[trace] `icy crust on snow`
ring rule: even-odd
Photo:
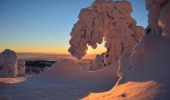
[[[17,60],[17,56],[15,52],[11,50],[7,49],[3,51],[0,55],[0,77],[13,77],[17,75],[17,65],[16,67]]]
[[[79,59],[80,59],[85,55],[88,48],[88,45],[95,49],[96,47],[97,49],[97,44],[101,44],[104,40],[105,42],[105,46],[107,50],[107,51],[102,54],[103,58],[100,56],[97,56],[102,60],[98,60],[98,58],[96,58],[99,64],[101,65],[108,66],[110,65],[115,66],[115,76],[118,68],[117,64],[121,56],[126,54],[128,53],[132,53],[134,47],[140,42],[143,37],[144,33],[144,29],[141,27],[136,25],[136,22],[131,16],[132,9],[130,3],[127,1],[121,1],[103,0],[96,0],[92,5],[88,7],[81,10],[78,21],[74,26],[71,33],[70,32],[71,38],[69,42],[71,47],[69,48],[69,52],[75,57]]]

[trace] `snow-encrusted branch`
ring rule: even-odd
[[[148,11],[148,25],[149,23],[147,30],[146,28],[146,33],[152,33],[154,35],[160,35],[162,34],[162,30],[160,26],[160,20],[159,18],[161,13],[160,13],[165,4],[170,0],[145,0],[146,2],[146,7]],[[167,12],[168,14],[168,11]]]

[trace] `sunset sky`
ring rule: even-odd
[[[1,51],[6,48],[14,50],[17,52],[30,52],[47,53],[68,54],[67,50],[69,47],[69,43],[70,36],[69,34],[74,24],[76,23],[77,19],[80,9],[88,6],[95,0],[0,0],[0,51]],[[137,21],[139,26],[140,25],[146,27],[147,23],[147,15],[144,4],[144,0],[129,0],[132,4],[134,10],[132,14],[133,18]],[[91,54],[103,52],[101,51],[104,50],[104,47],[100,46],[97,51],[94,51],[90,49]]]

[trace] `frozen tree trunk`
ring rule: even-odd
[[[79,59],[80,59],[85,55],[88,48],[88,45],[95,49],[97,48],[97,44],[101,44],[104,40],[107,51],[105,52],[100,56],[99,55],[96,57],[97,61],[96,65],[113,66],[114,70],[113,74],[117,77],[118,62],[119,62],[121,56],[131,53],[132,53],[134,47],[140,42],[143,37],[144,33],[144,29],[141,27],[136,25],[136,21],[131,17],[132,7],[131,9],[131,4],[127,1],[121,1],[103,0],[96,0],[92,5],[88,7],[81,10],[78,21],[74,26],[71,33],[70,32],[71,38],[69,42],[71,47],[69,48],[69,52],[75,57]],[[100,61],[101,56],[103,56],[103,57]],[[100,57],[99,59],[97,58]]]
[[[11,50],[7,49],[1,53],[0,56],[0,77],[12,77],[16,76],[17,72],[17,68],[16,64],[17,60],[17,56],[15,52]]]

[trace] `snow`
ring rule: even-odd
[[[127,54],[127,55],[123,57],[120,63],[119,64],[123,67],[119,67],[118,75],[120,76],[120,79],[116,85],[110,91],[99,93],[92,93],[82,99],[87,100],[109,100],[113,99],[118,100],[169,100],[170,96],[168,94],[170,93],[169,88],[170,90],[170,85],[169,75],[170,77],[169,69],[170,61],[169,63],[170,55],[169,53],[170,49],[170,40],[164,37],[160,36],[152,36],[152,34],[150,34],[145,36],[141,43],[135,48],[135,50],[132,55]]]
[[[159,23],[159,18],[160,12],[162,8],[162,5],[163,7],[168,0],[145,0],[146,2],[146,7],[149,13],[148,14],[148,23],[149,23],[148,27],[152,30],[152,34],[159,35],[161,35],[162,30],[159,26],[158,21]]]
[[[114,66],[114,70],[113,73],[115,78],[117,78],[118,61],[119,61],[121,56],[126,54],[128,53],[132,53],[134,47],[140,42],[143,37],[144,33],[144,29],[141,27],[136,25],[136,21],[131,17],[132,7],[131,9],[131,4],[127,1],[121,1],[103,0],[96,0],[92,5],[86,8],[83,8],[80,13],[78,22],[75,24],[70,35],[71,35],[71,39],[69,42],[71,47],[69,48],[69,52],[75,57],[79,59],[81,59],[86,54],[88,47],[88,45],[95,49],[97,48],[97,44],[101,44],[104,40],[105,42],[105,46],[107,50],[107,51],[102,54],[101,53],[101,57],[104,53],[104,63],[102,58],[100,62],[97,55],[96,59],[99,64],[95,63],[98,65],[110,66]],[[102,62],[103,64],[100,63]]]
[[[83,70],[82,67],[75,62],[69,59],[64,59],[66,60],[63,60],[59,63],[54,64],[51,69],[46,72],[43,75],[42,73],[42,77],[53,78],[57,78],[71,80],[84,80],[82,81],[88,80],[86,81],[91,80],[104,80],[111,83],[114,83],[115,81],[113,77],[112,71],[113,73],[113,69],[112,67],[108,67],[102,70],[98,71],[90,72],[86,70]]]
[[[154,80],[158,82],[163,82],[168,83],[170,82],[169,79],[170,74],[168,70],[169,70],[170,61],[169,63],[170,55],[169,53],[170,49],[170,40],[164,37],[156,36],[154,36],[146,35],[142,42],[141,42],[135,50],[132,56],[130,57],[129,62],[130,66],[128,74],[126,76],[127,81],[145,81]]]
[[[118,100],[169,100],[170,98],[169,94],[170,92],[169,78],[170,74],[169,72],[169,68],[170,62],[169,64],[170,55],[169,53],[170,49],[169,30],[169,15],[170,15],[167,10],[170,6],[169,1],[167,0],[146,0],[146,5],[149,12],[148,16],[149,20],[148,19],[149,24],[146,30],[146,34],[140,43],[136,46],[132,52],[128,52],[120,54],[121,53],[113,51],[115,52],[113,53],[121,55],[119,56],[118,57],[118,61],[119,67],[117,71],[117,75],[119,76],[119,79],[114,87],[110,91],[102,93],[92,93],[88,96],[83,99],[88,100],[100,100],[98,99],[105,100],[115,99]],[[119,41],[111,41],[111,43],[117,43],[119,48],[121,42]],[[122,50],[115,46],[114,45],[114,49],[118,50]],[[102,0],[98,2],[104,4],[104,0]],[[111,36],[107,36],[113,40],[115,39]],[[126,39],[126,43],[130,40]],[[120,38],[116,38],[115,40],[118,39],[122,40]],[[111,55],[112,58],[116,55]],[[121,94],[118,93],[122,90]],[[107,23],[107,18],[105,18],[105,19]],[[158,87],[162,85],[162,88]],[[106,45],[107,43],[107,38],[106,40]],[[123,28],[127,29],[124,26]],[[128,84],[133,84],[134,85],[130,85]],[[111,3],[110,0],[109,3]],[[107,49],[107,44],[106,47]],[[157,84],[154,83],[156,82]]]
[[[163,36],[164,36],[170,39],[170,13],[168,13],[170,8],[170,2],[168,2],[162,9],[160,13],[159,22],[160,20],[161,25],[160,25],[162,29],[162,32]]]
[[[151,34],[145,36],[141,43],[135,48],[135,50],[132,55],[127,54],[127,55],[123,57],[120,63],[119,63],[121,67],[120,66],[118,71],[118,75],[120,78],[115,86],[110,91],[99,93],[92,93],[82,99],[86,100],[169,100],[170,98],[169,94],[170,92],[170,85],[169,75],[170,77],[169,69],[170,61],[169,63],[170,56],[170,52],[169,54],[170,48],[170,39],[167,38],[162,36],[154,36]]]
[[[11,50],[7,49],[3,51],[0,55],[0,77],[13,77],[17,75],[17,65],[16,67],[17,60],[17,56],[15,52]]]
[[[109,77],[108,73],[105,72],[105,70],[98,72],[94,72],[94,74],[91,73],[93,72],[85,72],[81,71],[79,67],[76,63],[71,60],[66,59],[60,62],[58,63],[60,64],[55,64],[53,68],[52,68],[46,73],[39,75],[38,75],[31,77],[10,78],[0,78],[0,89],[0,98],[5,98],[8,100],[20,100],[24,98],[24,100],[57,100],[77,100],[83,97],[88,95],[91,92],[102,92],[107,91],[112,88],[115,82],[111,79],[109,79],[114,77]],[[6,83],[5,88],[4,90],[4,83]],[[75,72],[74,70],[78,71],[78,70],[81,72]],[[83,79],[78,79],[78,78],[82,78]],[[24,79],[23,80],[23,81],[20,80]],[[11,83],[13,84],[8,84]]]
[[[105,68],[104,61],[104,53],[100,55],[96,55],[95,61],[94,64],[95,62],[94,67],[95,65],[94,69],[97,70],[104,69]]]
[[[92,93],[89,95],[83,98],[83,100],[167,100],[167,97],[166,99],[162,97],[161,99],[157,99],[159,98],[155,96],[157,96],[164,92],[163,87],[162,85],[154,81],[149,81],[147,82],[129,82],[118,86],[111,90],[106,92],[96,93]]]
[[[11,78],[0,78],[0,84],[1,82],[5,84],[5,83],[8,84],[14,84],[23,82],[28,78],[24,77],[15,77]]]
[[[70,47],[69,52],[80,60],[86,54],[88,45],[95,49],[97,45],[102,43],[104,38],[107,51],[96,56],[95,63],[95,68],[103,68],[102,70],[96,71],[92,71],[84,70],[81,65],[74,61],[69,59],[62,60],[61,62],[55,64],[46,72],[36,76],[28,77],[0,78],[0,100],[20,100],[24,98],[24,100],[76,100],[80,99],[87,100],[170,100],[170,82],[169,78],[170,74],[169,70],[170,60],[170,52],[169,19],[170,19],[168,11],[170,6],[170,0],[146,0],[146,5],[149,12],[149,24],[145,31],[146,33],[144,37],[143,28],[136,26],[136,22],[131,18],[130,14],[132,10],[130,3],[126,1],[99,0],[98,0],[96,0],[92,5],[81,10],[78,21],[75,25],[71,33]],[[12,59],[8,54],[15,56],[15,53],[3,52],[0,56],[0,63],[1,65],[8,61],[7,65],[11,64],[10,67],[15,65],[16,60],[11,60],[15,63],[12,63],[7,58]],[[115,74],[120,78],[117,82]]]
[[[170,40],[168,36],[168,28],[167,30],[168,26],[170,28],[168,24],[169,18],[169,12],[167,15],[167,10],[169,6],[170,8],[170,2],[169,2],[165,0],[157,0],[149,1],[151,0],[146,0],[146,4],[149,11],[149,23],[150,23],[148,27],[152,28],[151,29],[151,31],[147,33],[143,39],[139,44],[134,50],[133,54],[123,61],[122,59],[122,63],[126,63],[123,65],[121,65],[123,70],[124,69],[127,71],[123,71],[127,74],[123,76],[126,81],[147,81],[152,80],[163,83],[164,84],[168,84],[169,82],[168,77],[170,74],[168,70],[170,64],[168,60],[170,59],[170,53],[169,55],[170,47]],[[162,24],[160,26],[159,20]],[[164,22],[167,21],[166,23]],[[156,23],[158,24],[153,24]],[[162,31],[157,31],[160,30]]]

